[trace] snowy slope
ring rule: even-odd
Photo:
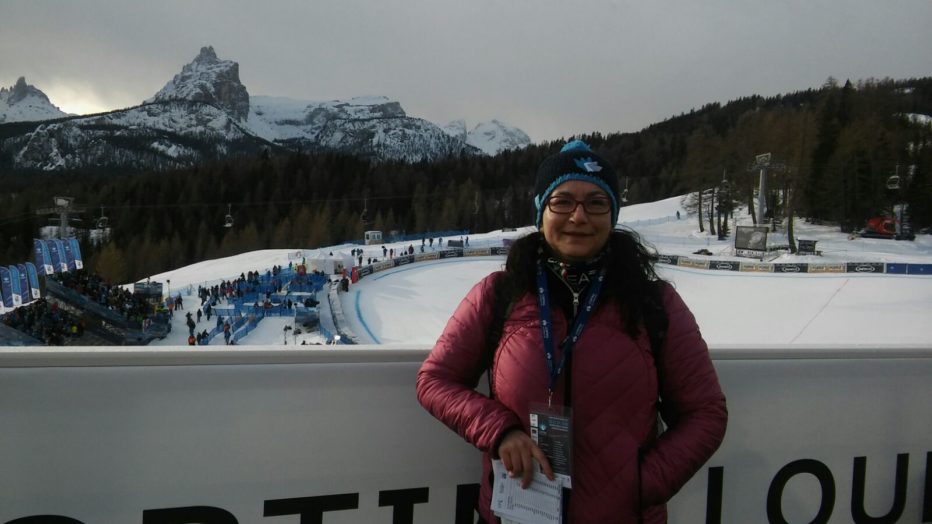
[[[925,321],[932,306],[932,277],[907,275],[866,275],[853,273],[792,275],[695,270],[659,264],[660,275],[674,283],[697,318],[709,344],[806,344],[823,343],[856,345],[897,343],[922,344],[932,339],[932,323]],[[433,344],[456,305],[475,282],[503,265],[504,258],[479,257],[440,260],[407,265],[369,276],[341,295],[343,313],[354,333],[372,344]],[[689,254],[706,247],[716,254],[716,258],[732,258],[733,240],[719,241],[697,231],[695,216],[687,216],[677,197],[653,203],[623,207],[621,222],[639,232],[662,253]],[[855,261],[885,261],[932,263],[932,235],[919,235],[915,242],[852,238],[829,227],[805,224],[801,220],[796,224],[802,238],[818,239],[823,257],[786,255],[775,261],[832,262]],[[157,281],[171,280],[173,290],[195,289],[199,284],[209,285],[247,271],[288,264],[288,256],[296,249],[253,252],[199,263],[151,277]],[[242,342],[247,345],[281,345],[287,319],[266,319],[265,335],[251,334]],[[470,235],[470,246],[501,245],[502,239],[525,234],[533,229],[528,227],[515,232]],[[161,345],[182,345],[187,331],[180,325]],[[322,248],[322,252],[344,253],[359,246],[349,244]],[[381,246],[363,246],[365,258],[382,256]],[[751,218],[739,216],[739,224],[748,223]],[[386,245],[400,249],[408,243]],[[676,210],[681,212],[682,220],[676,220]],[[320,251],[307,252],[309,259]]]

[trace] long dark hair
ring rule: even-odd
[[[662,336],[666,329],[666,316],[662,306],[661,285],[664,281],[658,276],[654,268],[657,258],[656,252],[647,246],[636,232],[626,229],[615,229],[610,233],[604,253],[608,270],[601,300],[612,300],[617,304],[621,314],[621,322],[629,336],[637,338],[640,325],[644,322],[651,337]],[[508,254],[505,270],[507,283],[503,292],[505,296],[495,298],[513,303],[526,293],[536,293],[535,271],[541,247],[546,245],[542,233],[534,232],[515,241]]]

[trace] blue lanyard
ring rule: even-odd
[[[590,286],[583,301],[582,308],[577,313],[576,317],[567,337],[561,342],[562,356],[558,365],[554,366],[554,344],[552,328],[552,319],[547,281],[542,261],[537,260],[537,287],[541,330],[547,366],[550,375],[549,392],[552,396],[556,384],[556,380],[562,372],[573,347],[581,335],[589,316],[594,309],[604,281],[606,270],[602,268],[595,280]]]

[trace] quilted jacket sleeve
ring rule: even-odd
[[[666,502],[694,475],[711,456],[723,440],[727,423],[726,402],[707,348],[694,317],[682,299],[671,286],[665,285],[664,302],[669,319],[669,327],[666,340],[660,352],[658,370],[662,380],[661,397],[665,406],[664,410],[672,412],[673,425],[645,451],[642,464],[643,505],[650,506]]]
[[[460,304],[450,319],[436,344],[418,372],[416,387],[418,401],[434,416],[482,451],[491,452],[505,430],[522,424],[517,415],[495,400],[474,390],[487,364],[486,335],[493,316],[493,279],[499,277],[502,273],[494,273],[475,285]]]

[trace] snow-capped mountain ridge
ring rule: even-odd
[[[25,78],[21,76],[11,88],[0,88],[0,123],[49,120],[69,116],[68,114],[62,111],[50,101],[46,94],[34,86],[26,83]]]
[[[181,167],[209,159],[244,153],[272,145],[304,151],[335,151],[380,160],[423,161],[465,154],[483,154],[467,138],[451,136],[434,123],[407,115],[399,102],[383,96],[364,96],[346,100],[308,101],[266,96],[251,97],[239,78],[239,64],[233,60],[220,60],[212,47],[207,46],[157,93],[137,107],[42,124],[0,141],[0,166],[28,169],[61,170],[97,166],[136,169]],[[499,152],[506,142],[485,140],[486,151]]]

